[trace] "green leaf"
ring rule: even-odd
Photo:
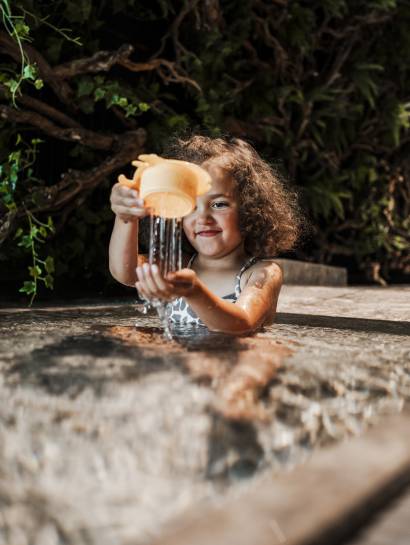
[[[374,168],[370,168],[368,171],[368,178],[370,183],[371,183],[375,182],[378,178],[378,176],[377,172]]]
[[[181,129],[186,128],[189,124],[188,118],[184,115],[172,115],[166,119],[166,122],[169,127],[173,129]]]
[[[11,80],[5,81],[5,85],[9,88],[10,92],[14,94],[17,90],[19,87],[20,83],[21,82],[14,79],[9,79]]]
[[[382,65],[374,63],[358,63],[356,67],[357,69],[365,71],[369,71],[370,70],[383,72],[386,69]]]
[[[50,275],[46,275],[44,279],[45,286],[50,289],[53,289],[54,287],[54,278]]]
[[[105,90],[101,88],[96,88],[94,92],[94,97],[96,101],[100,100],[104,98],[106,94],[106,92]]]
[[[333,207],[337,215],[340,219],[344,219],[344,208],[339,194],[331,193],[329,193],[330,200],[332,201]]]
[[[20,292],[28,294],[32,294],[36,293],[36,283],[33,281],[24,281],[23,287],[20,288],[19,291]]]
[[[404,250],[409,248],[410,246],[409,242],[404,239],[404,237],[399,236],[395,236],[397,237],[394,237],[392,242],[393,246],[399,250]]]
[[[125,110],[126,112],[126,117],[129,117],[135,115],[137,110],[137,106],[133,104],[129,104],[126,108]]]
[[[39,232],[42,237],[46,238],[48,234],[47,228],[44,226],[40,226],[39,228]]]
[[[42,272],[41,268],[37,265],[36,265],[28,267],[28,268],[30,276],[34,278],[39,278],[37,277],[41,276]]]
[[[35,65],[31,64],[28,64],[24,67],[23,74],[24,79],[36,80],[37,70]]]
[[[47,257],[44,264],[46,272],[48,273],[52,273],[56,271],[55,270],[54,260],[52,256],[47,256]]]
[[[17,150],[9,154],[8,158],[10,163],[11,162],[19,163],[21,158],[21,150]]]
[[[114,94],[108,104],[108,106],[114,105],[118,105],[119,107],[124,108],[128,105],[128,99],[124,97],[117,95],[119,94]]]
[[[19,248],[20,247],[27,248],[27,249],[32,247],[32,237],[29,235],[23,235],[18,243]]]
[[[39,228],[37,226],[33,225],[30,230],[30,236],[33,238],[37,236],[39,232]]]
[[[22,40],[26,39],[29,36],[30,30],[29,26],[25,24],[23,20],[19,20],[21,21],[17,21],[14,25],[14,33],[13,33],[16,37],[16,35]]]

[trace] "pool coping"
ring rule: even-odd
[[[348,280],[348,276],[346,268],[289,259],[278,258],[274,260],[282,268],[284,279],[284,284],[291,285],[304,285],[327,286],[347,286]]]
[[[285,474],[273,475],[257,485],[217,505],[201,504],[170,523],[152,545],[273,545],[338,545],[344,543],[370,522],[410,485],[410,414],[406,412],[399,415],[382,417],[375,426],[361,436],[352,438],[330,447],[316,451],[306,463]]]

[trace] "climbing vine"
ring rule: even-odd
[[[14,106],[16,105],[16,94],[20,92],[20,88],[23,81],[32,82],[36,89],[41,89],[43,85],[42,80],[37,77],[37,69],[35,63],[30,63],[25,53],[23,42],[31,42],[30,33],[30,28],[26,23],[23,15],[13,15],[10,8],[10,4],[8,0],[0,0],[0,12],[3,25],[10,37],[15,40],[18,50],[20,66],[20,70],[8,70],[1,74],[0,81],[9,91],[11,96],[11,100]]]

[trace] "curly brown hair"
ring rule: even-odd
[[[242,139],[231,137],[224,138],[197,135],[186,138],[177,137],[170,141],[164,153],[166,157],[189,161],[200,165],[209,160],[220,162],[220,166],[230,174],[236,181],[239,204],[239,226],[243,236],[245,249],[248,254],[259,257],[272,257],[292,249],[298,240],[301,228],[301,216],[296,193],[285,186],[283,177],[276,168],[265,162],[251,145]]]

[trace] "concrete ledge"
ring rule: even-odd
[[[282,268],[284,276],[284,283],[290,285],[306,285],[329,286],[347,286],[347,270],[344,268],[287,259],[276,259],[275,262]]]
[[[376,427],[362,436],[315,453],[308,462],[289,473],[270,478],[238,496],[217,505],[195,507],[184,516],[174,520],[153,545],[341,545],[369,522],[406,489],[410,481],[410,415],[403,414],[386,418]],[[396,543],[392,535],[391,543]]]

